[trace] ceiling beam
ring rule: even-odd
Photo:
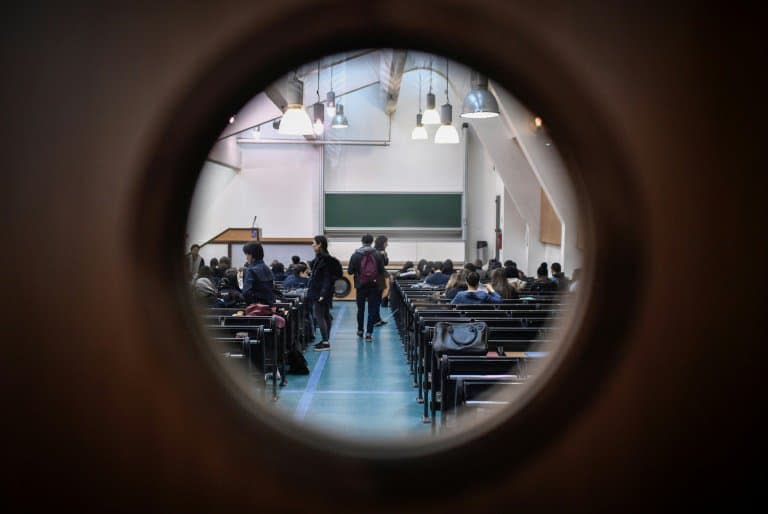
[[[406,50],[395,49],[393,50],[382,50],[380,64],[380,82],[386,98],[385,109],[386,114],[393,114],[396,110],[407,54]]]

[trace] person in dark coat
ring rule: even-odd
[[[259,303],[269,305],[274,304],[273,281],[273,276],[270,268],[263,262],[264,252],[262,245],[256,242],[252,242],[245,245],[243,249],[247,261],[244,273],[242,293],[245,299],[248,304]]]
[[[312,347],[316,351],[330,351],[330,344],[329,340],[332,321],[330,310],[333,291],[332,258],[328,252],[328,242],[326,237],[322,235],[316,235],[313,240],[312,247],[315,252],[316,256],[313,262],[312,272],[307,287],[306,301],[312,306],[314,317],[321,334],[321,341]]]
[[[557,284],[548,277],[549,273],[547,264],[544,261],[537,270],[537,279],[530,286],[529,290],[533,292],[538,292],[557,291]]]

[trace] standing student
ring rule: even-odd
[[[378,283],[385,272],[384,261],[381,255],[371,246],[374,240],[372,234],[366,234],[361,238],[362,246],[356,250],[349,260],[348,273],[354,276],[354,280],[356,291],[357,317],[357,336],[362,338],[363,334],[365,315],[365,305],[368,304],[368,314],[365,338],[368,342],[372,341],[373,329],[381,299],[381,291]]]
[[[388,240],[387,236],[381,235],[376,237],[374,244],[374,248],[382,257],[384,267],[390,263],[386,251],[388,244]],[[386,289],[389,275],[386,271],[380,278],[379,285],[380,290],[382,291],[382,298],[380,306],[388,307],[388,294],[384,297],[383,292]],[[376,319],[375,326],[380,326],[385,324],[388,322],[381,318],[380,307],[376,312]]]
[[[257,242],[252,242],[247,244],[243,247],[243,251],[246,256],[246,265],[244,271],[242,292],[245,299],[248,304],[259,303],[269,305],[274,304],[273,281],[273,276],[271,270],[264,262],[264,251],[262,245]]]
[[[193,281],[196,279],[200,269],[204,266],[204,262],[199,253],[200,246],[194,243],[190,248],[190,252],[186,256],[186,269],[188,280]]]
[[[333,291],[335,260],[328,252],[328,242],[326,237],[322,235],[316,235],[313,240],[312,248],[316,256],[313,260],[312,271],[307,287],[306,301],[311,305],[315,320],[321,332],[321,341],[312,347],[316,351],[330,351],[330,344],[329,340],[332,321],[330,310]]]

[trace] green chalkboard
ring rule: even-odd
[[[330,229],[337,228],[444,228],[461,229],[462,193],[325,193],[325,226]]]

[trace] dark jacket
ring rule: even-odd
[[[362,289],[380,286],[381,279],[386,273],[383,256],[371,246],[364,246],[357,249],[350,259],[348,267],[348,273],[354,276],[354,284],[356,289],[361,289],[359,280],[360,276],[360,268],[363,255],[373,252],[373,254],[377,264],[378,277],[377,282],[366,284]]]
[[[557,291],[568,291],[570,285],[570,281],[563,272],[558,273],[553,273],[552,279],[557,285]]]
[[[331,275],[330,260],[330,255],[320,253],[312,262],[312,272],[307,285],[306,301],[316,301],[321,297],[328,301],[332,300],[333,286],[333,280]]]
[[[439,286],[445,286],[450,279],[450,274],[446,273],[439,272],[435,272],[429,276],[425,279],[425,283],[430,285]]]
[[[259,303],[270,305],[274,304],[273,283],[273,276],[269,267],[265,264],[263,260],[257,260],[245,268],[243,283],[243,296],[248,304]]]
[[[445,290],[445,298],[451,300],[455,299],[454,298],[459,292],[467,290],[467,286],[457,286],[459,287],[454,287]]]
[[[528,290],[534,292],[557,291],[558,288],[556,283],[548,278],[540,278],[542,279],[537,279],[530,286]]]

